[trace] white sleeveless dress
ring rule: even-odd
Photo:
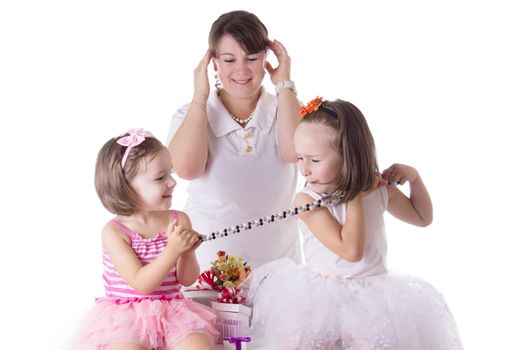
[[[383,217],[387,204],[387,193],[385,188],[380,188],[364,198],[367,227],[367,239],[363,260],[353,263],[340,258],[322,245],[304,223],[299,220],[299,226],[304,238],[305,265],[298,265],[286,258],[264,265],[252,273],[247,302],[253,305],[252,330],[263,337],[257,341],[272,349],[378,349],[421,350],[437,349],[442,350],[463,349],[453,317],[442,297],[430,284],[416,277],[395,275],[388,272],[386,265],[386,242]],[[328,207],[329,212],[341,223],[345,222],[346,204]],[[306,187],[303,192],[317,199],[321,197]]]

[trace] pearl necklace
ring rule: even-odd
[[[232,119],[238,123],[243,125],[248,123],[253,117],[255,110],[246,118],[244,119],[240,119],[234,116],[228,109],[225,105],[220,96],[220,93],[218,96],[226,111]]]
[[[294,216],[300,213],[308,211],[334,203],[335,200],[323,198],[317,200],[295,208],[261,218],[246,222],[246,223],[233,226],[212,233],[208,235],[200,235],[200,240],[204,242],[214,240],[218,238],[221,238],[238,233],[242,230],[246,231],[256,227],[262,226],[266,223],[272,223],[276,221],[276,219],[281,220],[285,219],[288,216]],[[336,198],[340,198],[341,194],[336,194]]]
[[[247,124],[252,118],[254,114],[254,112],[251,113],[249,117],[244,119],[240,119],[231,114],[227,109],[226,110],[230,116],[233,120],[240,124]]]

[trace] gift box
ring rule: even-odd
[[[210,290],[188,289],[184,289],[182,292],[184,296],[185,297],[191,299],[191,300],[207,306],[211,308],[211,302],[216,300],[218,292],[214,290]]]
[[[250,324],[251,308],[241,304],[220,303],[216,302],[211,302],[212,308],[217,314],[217,322],[224,320],[229,320],[240,321],[240,324],[238,325],[238,329],[240,333],[238,336],[245,336],[249,329]]]
[[[223,339],[228,338],[235,338],[240,337],[242,333],[241,330],[243,327],[243,322],[238,320],[223,319],[217,322],[216,327],[220,334],[218,341],[219,345],[223,343]]]
[[[248,349],[248,344],[251,340],[251,338],[249,337],[225,337],[224,340],[223,350],[244,350]]]

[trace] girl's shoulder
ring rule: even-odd
[[[120,223],[116,217],[109,221],[105,224],[102,230],[101,235],[102,242],[104,247],[109,244],[119,241],[124,241],[130,245],[131,241],[129,230],[124,225]]]
[[[317,200],[322,198],[323,196],[320,194],[314,191],[307,185],[306,186],[300,189],[296,194],[295,198],[307,199],[311,201],[312,200]]]
[[[158,213],[158,219],[156,222],[155,226],[159,226],[153,231],[159,232],[163,231],[159,228],[164,228],[168,226],[171,222],[175,220],[178,226],[179,225],[191,226],[190,218],[185,212],[173,209],[163,211]]]
[[[140,237],[144,237],[144,233],[153,233],[163,232],[171,221],[176,220],[180,223],[185,225],[189,225],[189,217],[184,212],[176,210],[167,210],[156,212],[150,221],[147,227],[144,226],[126,218],[120,218],[117,216],[108,221],[102,229],[102,241],[112,241],[118,239],[122,239],[129,243],[134,239]]]
[[[312,193],[304,191],[299,191],[301,192],[296,193],[293,203],[294,208],[295,207],[302,206],[313,201],[319,199],[315,197],[315,193]]]
[[[183,225],[187,227],[192,227],[190,218],[185,212],[173,209],[169,211],[170,219],[170,221],[175,220],[177,220],[178,224]]]
[[[363,198],[365,205],[369,208],[373,207],[378,208],[382,212],[386,211],[387,209],[390,196],[390,186],[381,186],[371,191]]]

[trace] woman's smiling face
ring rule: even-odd
[[[228,35],[224,35],[219,41],[216,52],[216,56],[213,60],[215,66],[223,87],[229,95],[237,97],[249,97],[257,94],[262,83],[265,72],[266,52],[262,51],[248,55],[232,36]]]

